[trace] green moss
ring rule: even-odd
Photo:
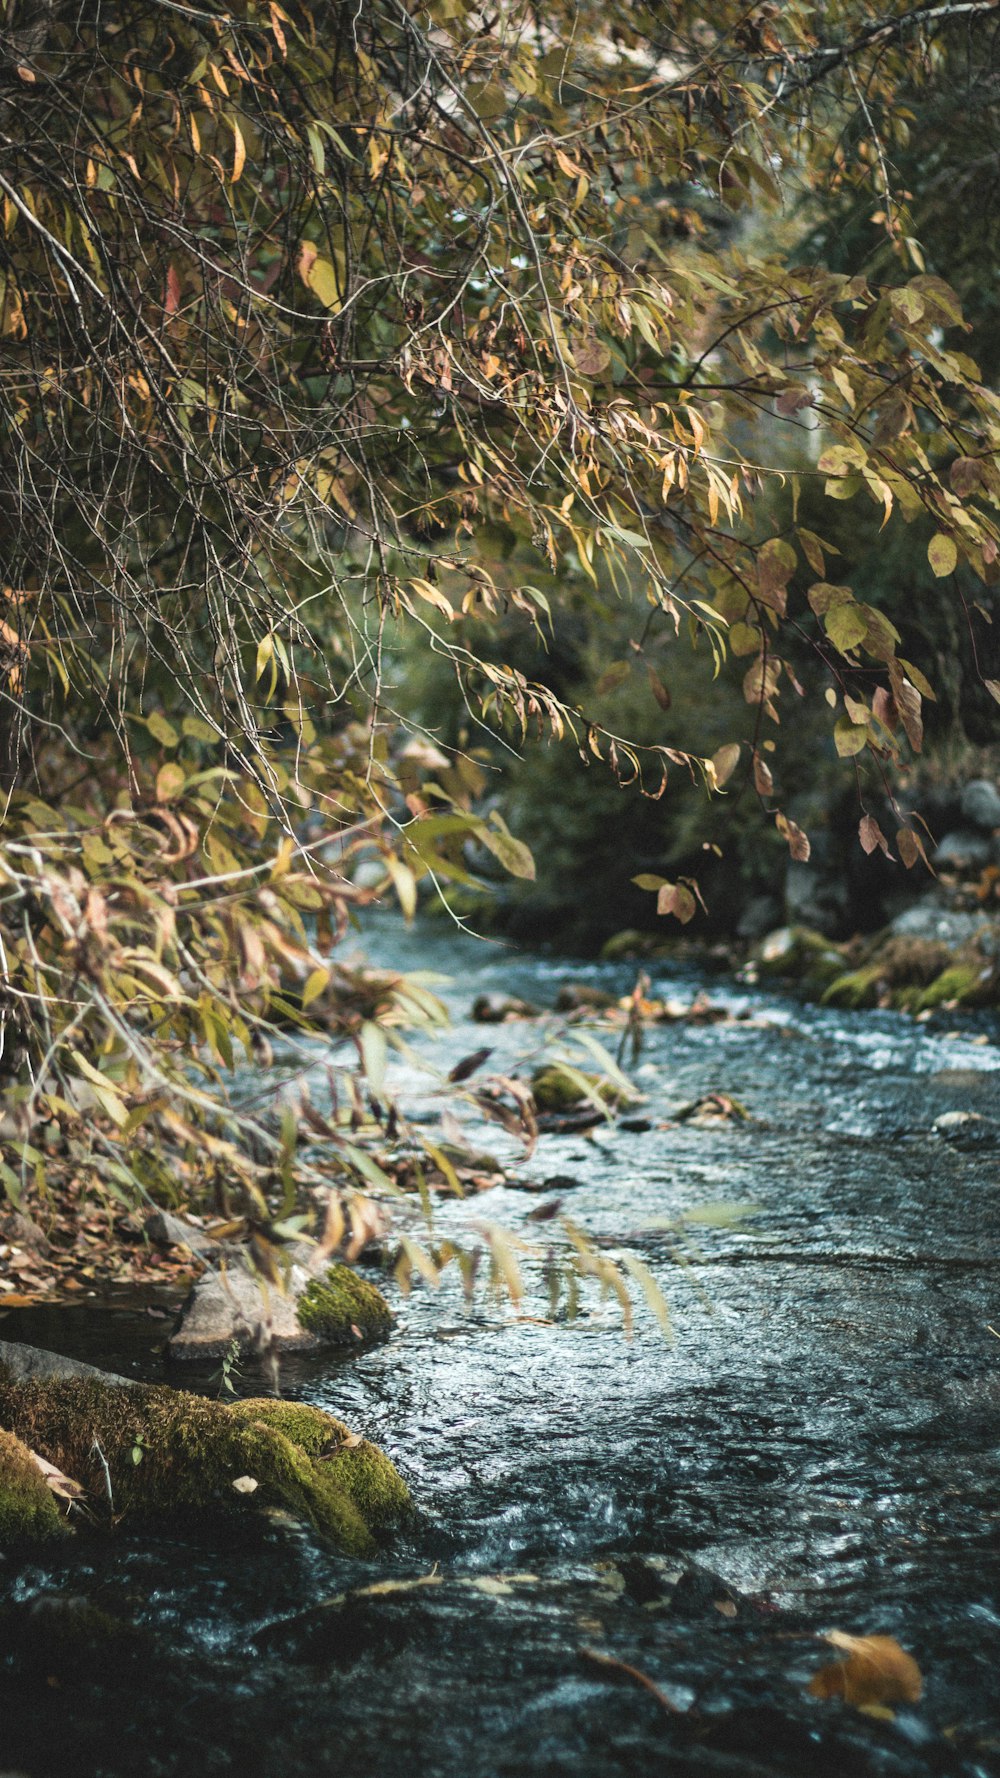
[[[860,1009],[877,1005],[884,978],[878,965],[874,964],[839,976],[830,983],[821,996],[821,1004],[837,1006],[852,1009]]]
[[[983,983],[983,971],[973,965],[953,965],[943,971],[919,996],[918,1010],[928,1010],[952,1001],[961,1002],[979,1001]]]
[[[376,1340],[388,1336],[392,1321],[391,1311],[380,1291],[345,1264],[337,1263],[330,1267],[323,1279],[315,1279],[306,1288],[298,1303],[297,1311],[300,1324],[325,1341],[338,1344],[355,1344],[357,1340],[356,1328],[364,1340]]]
[[[844,953],[822,934],[804,926],[787,926],[768,934],[755,948],[753,958],[759,977],[795,980],[817,991],[841,976],[844,970]]]
[[[230,1404],[228,1411],[240,1423],[262,1422],[276,1430],[313,1458],[327,1455],[351,1436],[346,1424],[310,1404],[270,1397],[248,1399]]]
[[[632,929],[626,929],[609,937],[601,947],[599,955],[604,961],[615,961],[636,957],[644,957],[657,954],[660,949],[662,942],[656,934]]]
[[[542,1112],[562,1112],[587,1100],[581,1088],[579,1073],[569,1071],[557,1062],[536,1070],[532,1077],[532,1092],[537,1109]],[[610,1082],[598,1075],[587,1073],[582,1078],[603,1103],[611,1105],[621,1103],[622,1095]]]
[[[34,1461],[27,1446],[12,1433],[0,1429],[0,1546],[5,1547],[22,1542],[44,1541],[65,1535],[69,1528],[55,1498]]]
[[[323,1464],[331,1487],[344,1493],[351,1499],[366,1524],[375,1533],[387,1531],[404,1519],[412,1509],[409,1493],[394,1466],[380,1448],[364,1439],[358,1443],[342,1447]]]
[[[953,965],[956,960],[953,952],[944,944],[907,935],[889,935],[880,937],[862,960],[865,965],[877,965],[886,983],[893,988],[926,988],[943,971]]]
[[[106,1462],[115,1515],[157,1519],[214,1514],[245,1518],[260,1506],[279,1505],[309,1523],[347,1553],[362,1556],[375,1553],[375,1532],[385,1529],[406,1508],[407,1492],[386,1456],[363,1440],[352,1446],[345,1425],[307,1405],[271,1401],[222,1404],[160,1386],[118,1387],[88,1380],[31,1380],[15,1384],[0,1375],[0,1422],[87,1488],[92,1506],[107,1502]],[[258,1489],[244,1493],[233,1486],[242,1476],[254,1479]],[[346,1464],[340,1459],[353,1452],[363,1453],[361,1461]]]

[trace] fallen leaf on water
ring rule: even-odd
[[[674,1715],[684,1715],[682,1708],[645,1673],[635,1666],[590,1647],[582,1647],[577,1651],[582,1658],[595,1665],[619,1672],[640,1685],[650,1693],[667,1713]]]
[[[916,1661],[890,1636],[857,1637],[834,1630],[824,1639],[837,1649],[843,1651],[843,1658],[824,1666],[813,1676],[808,1688],[813,1695],[825,1699],[838,1696],[854,1706],[889,1705],[896,1703],[916,1703],[922,1695],[922,1676]]]

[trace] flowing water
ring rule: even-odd
[[[256,1548],[138,1533],[78,1543],[70,1557],[4,1564],[7,1611],[0,1621],[0,1766],[36,1778],[235,1773],[280,1778],[352,1772],[363,1778],[475,1778],[647,1773],[819,1778],[1000,1772],[1000,1299],[1000,1051],[994,1024],[815,1009],[778,995],[654,963],[650,993],[689,999],[702,986],[730,1018],[652,1027],[633,1075],[646,1100],[620,1125],[542,1137],[519,1182],[437,1210],[437,1236],[489,1219],[545,1251],[555,1226],[530,1215],[553,1202],[607,1246],[640,1256],[668,1297],[676,1338],[671,1346],[640,1303],[633,1340],[623,1338],[619,1306],[585,1294],[577,1320],[551,1319],[541,1290],[516,1312],[480,1293],[470,1311],[452,1287],[393,1297],[399,1320],[391,1342],[355,1360],[286,1363],[281,1388],[331,1410],[386,1447],[408,1480],[420,1512],[415,1526],[379,1564],[345,1563],[293,1528],[276,1525]],[[379,966],[440,971],[454,1024],[427,1052],[441,1071],[488,1042],[488,1070],[531,1066],[541,1035],[531,1022],[484,1028],[468,1019],[475,993],[501,990],[548,1006],[567,977],[627,993],[635,965],[574,966],[386,921],[369,936]],[[144,1376],[163,1376],[162,1327],[134,1305],[11,1312],[0,1331]],[[875,1717],[807,1692],[832,1630],[896,1636],[924,1672],[923,1699]],[[755,1207],[744,1222],[697,1229],[694,1268],[676,1262],[676,1218],[719,1200]],[[677,1122],[671,1113],[713,1091],[740,1100],[750,1118]],[[428,1119],[439,1104],[413,1061],[392,1072],[401,1103]],[[89,1632],[85,1600],[132,1627],[98,1649]],[[513,1160],[511,1139],[478,1126],[472,1137]]]

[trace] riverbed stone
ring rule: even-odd
[[[980,870],[990,863],[992,856],[992,847],[989,840],[980,832],[971,827],[961,827],[951,831],[943,837],[936,849],[933,861],[936,866],[960,870]]]
[[[169,1355],[180,1360],[224,1356],[235,1343],[241,1354],[270,1351],[312,1351],[324,1344],[357,1345],[384,1338],[391,1324],[391,1312],[381,1292],[341,1262],[328,1267],[319,1275],[301,1259],[308,1249],[299,1249],[282,1281],[273,1283],[250,1271],[242,1260],[204,1275],[195,1283],[184,1309],[181,1324],[167,1342]]]
[[[760,978],[792,979],[817,989],[825,985],[844,972],[844,956],[840,949],[821,933],[807,926],[793,925],[779,928],[767,935],[754,949],[751,960]]]
[[[206,1273],[194,1286],[182,1312],[182,1322],[166,1343],[170,1356],[181,1360],[224,1356],[235,1342],[241,1354],[264,1350],[305,1351],[319,1348],[318,1336],[299,1325],[296,1302],[310,1279],[304,1269],[292,1265],[285,1289],[254,1275],[240,1263]]]
[[[541,1008],[517,997],[493,993],[483,993],[476,997],[471,1010],[472,1019],[478,1023],[497,1024],[516,1020],[529,1019],[540,1016]]]
[[[30,1217],[19,1211],[9,1211],[0,1216],[0,1241],[28,1252],[44,1255],[51,1251],[51,1245],[43,1229]]]
[[[890,931],[901,936],[936,941],[956,950],[973,943],[986,955],[1000,955],[1000,927],[984,913],[969,913],[950,909],[937,899],[927,898],[902,912],[891,922]]]
[[[961,800],[961,812],[965,821],[975,828],[990,833],[1000,827],[1000,794],[995,783],[990,780],[981,778],[969,782],[963,790]]]
[[[172,1247],[184,1247],[198,1257],[205,1256],[217,1250],[217,1242],[203,1229],[178,1216],[163,1210],[159,1210],[150,1214],[143,1225],[143,1232],[147,1238],[157,1244]]]
[[[791,861],[787,867],[785,881],[785,914],[789,923],[807,926],[826,936],[843,930],[848,916],[850,899],[846,883],[831,869],[824,870],[818,862]]]
[[[745,940],[754,941],[764,938],[769,932],[779,927],[783,910],[779,900],[776,896],[764,894],[750,897],[743,906],[737,925],[737,936]]]

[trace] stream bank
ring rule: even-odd
[[[239,1771],[284,1778],[318,1772],[541,1775],[631,1773],[655,1764],[691,1774],[962,1775],[1000,1770],[1000,1508],[1000,1350],[997,1293],[1000,1064],[994,1015],[937,1012],[927,1021],[799,1004],[763,986],[706,983],[696,972],[649,964],[650,994],[690,1001],[701,987],[728,1017],[649,1028],[634,1079],[647,1097],[635,1124],[544,1136],[514,1186],[435,1209],[439,1236],[485,1217],[544,1247],[546,1226],[530,1216],[555,1203],[614,1250],[626,1244],[649,1265],[668,1297],[677,1337],[670,1347],[647,1316],[627,1343],[616,1307],[588,1297],[577,1322],[547,1321],[544,1296],[525,1304],[530,1320],[481,1296],[468,1314],[457,1291],[390,1293],[399,1318],[393,1341],[353,1359],[305,1354],[282,1363],[281,1390],[346,1420],[388,1451],[409,1485],[421,1517],[378,1565],[335,1558],[302,1530],[276,1521],[255,1551],[204,1538],[132,1534],[3,1564],[5,1604],[0,1614],[2,1759],[31,1778]],[[376,963],[446,973],[454,1026],[434,1047],[442,1070],[489,1040],[494,1068],[530,1068],[539,1033],[528,1021],[484,1029],[469,1018],[477,994],[502,993],[551,1006],[566,965],[386,923],[371,935]],[[138,1376],[162,1380],[164,1323],[129,1305],[11,1311],[0,1331]],[[829,1654],[818,1637],[827,1630],[892,1634],[921,1664],[924,1697],[881,1720],[809,1695],[805,1685]],[[679,1214],[718,1199],[753,1204],[756,1214],[730,1228],[691,1228],[710,1308],[671,1253]],[[722,1093],[742,1102],[751,1116],[676,1120],[676,1108]],[[572,972],[598,990],[627,993],[636,967],[602,963]],[[429,1110],[427,1082],[407,1063],[392,1082],[402,1101]],[[111,1663],[87,1614],[97,1610],[116,1625]],[[677,1709],[671,1710],[626,1669],[645,1675]],[[238,1386],[252,1396],[261,1385],[248,1366]]]

